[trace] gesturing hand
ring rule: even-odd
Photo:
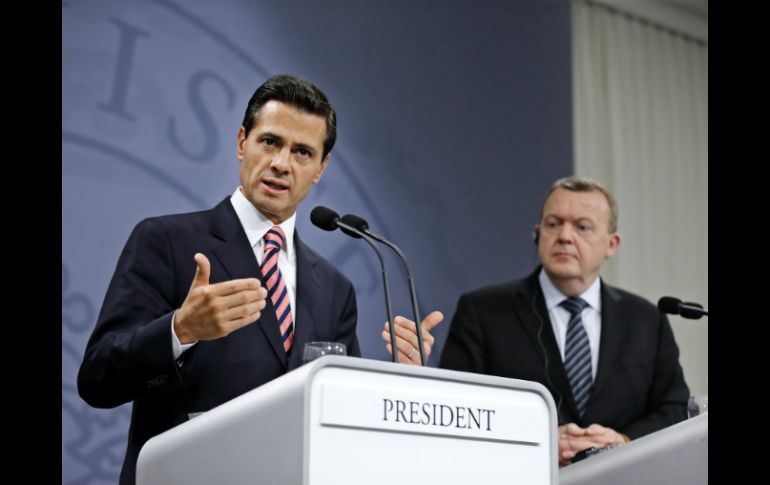
[[[258,279],[254,278],[237,279],[213,284],[209,284],[210,272],[210,262],[202,253],[196,253],[194,257],[197,267],[190,289],[184,302],[174,316],[174,330],[181,344],[185,344],[200,340],[210,340],[222,337],[246,325],[258,320],[262,310],[266,305],[267,292]]]
[[[396,316],[394,320],[399,363],[421,365],[420,359],[419,348],[415,322],[401,316]],[[429,332],[443,320],[443,314],[438,311],[434,311],[425,317],[422,322],[423,344],[427,360],[431,353],[434,340],[434,338]],[[390,341],[390,337],[389,322],[385,322],[384,329],[381,335],[386,344],[387,352],[392,355],[392,347]]]

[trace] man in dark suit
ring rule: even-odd
[[[361,355],[356,335],[356,298],[351,282],[302,242],[294,230],[297,207],[325,171],[336,136],[335,112],[324,94],[310,82],[291,76],[274,76],[258,88],[250,100],[237,139],[241,187],[209,211],[151,218],[140,222],[133,231],[121,255],[83,359],[78,378],[79,394],[94,407],[111,407],[134,401],[127,448],[120,484],[134,484],[138,451],[149,438],[265,383],[301,365],[302,349],[307,340],[342,341],[351,355]]]
[[[679,352],[668,320],[657,308],[643,298],[604,283],[599,276],[603,261],[613,256],[620,242],[617,226],[617,207],[611,194],[599,184],[589,179],[570,177],[556,182],[546,195],[539,224],[535,226],[535,238],[542,265],[527,278],[470,292],[461,296],[442,353],[440,367],[458,370],[540,382],[548,388],[555,400],[559,417],[559,463],[564,466],[580,451],[590,447],[627,442],[685,419],[689,393],[678,358]],[[411,323],[397,320],[400,339],[399,348],[417,344]]]

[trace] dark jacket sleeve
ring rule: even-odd
[[[110,283],[93,333],[87,345],[78,376],[78,390],[81,397],[93,407],[114,407],[133,400],[148,393],[157,393],[177,384],[181,378],[174,360],[171,341],[171,320],[173,313],[179,304],[171,249],[162,223],[156,219],[147,219],[136,226],[125,245]]]
[[[483,329],[478,320],[473,300],[465,293],[460,297],[441,356],[439,367],[449,369],[484,374],[488,372],[485,357],[487,353]]]
[[[679,363],[679,351],[669,322],[666,316],[661,312],[653,379],[647,395],[647,401],[644,414],[620,430],[633,439],[661,429],[686,419],[686,405],[689,395],[689,388],[685,382],[682,369]]]

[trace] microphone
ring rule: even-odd
[[[335,211],[323,206],[317,206],[311,211],[310,218],[312,223],[318,227],[326,231],[334,231],[337,227],[337,220],[339,220],[339,216]]]
[[[394,251],[400,258],[407,272],[410,295],[415,321],[418,340],[418,345],[422,367],[426,365],[426,361],[422,333],[421,319],[419,313],[414,280],[406,258],[400,248],[380,235],[370,230],[367,221],[360,217],[352,214],[348,214],[342,217],[342,221],[354,227],[359,231],[384,244]],[[391,328],[395,325],[391,319]]]
[[[346,234],[356,238],[362,238],[367,241],[377,254],[380,262],[383,279],[387,316],[389,322],[393,322],[391,303],[391,297],[386,270],[382,254],[375,243],[371,238],[354,227],[342,221],[336,212],[324,206],[317,206],[311,211],[310,218],[312,223],[318,227],[326,231],[333,231],[339,227]],[[392,350],[392,358],[393,362],[398,362],[398,355],[394,325],[390,324],[390,334]]]
[[[684,318],[693,319],[699,319],[704,315],[708,316],[708,311],[704,309],[702,305],[694,302],[683,302],[677,298],[668,296],[664,296],[658,300],[658,309],[665,313],[676,315],[680,315]]]

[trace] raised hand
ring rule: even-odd
[[[197,266],[196,272],[186,298],[174,317],[174,330],[182,345],[200,340],[211,340],[225,336],[234,331],[258,320],[262,310],[266,305],[267,292],[258,279],[254,278],[239,279],[210,284],[210,262],[202,253],[196,253],[194,257]]]
[[[399,363],[421,365],[420,359],[419,348],[415,322],[401,316],[396,316],[394,320]],[[434,311],[426,316],[422,322],[423,344],[426,356],[426,363],[431,353],[434,340],[434,338],[429,332],[442,321],[444,317],[442,313],[438,311]],[[387,352],[392,355],[392,347],[390,341],[390,337],[389,322],[385,322],[383,331],[381,335],[386,344]]]

